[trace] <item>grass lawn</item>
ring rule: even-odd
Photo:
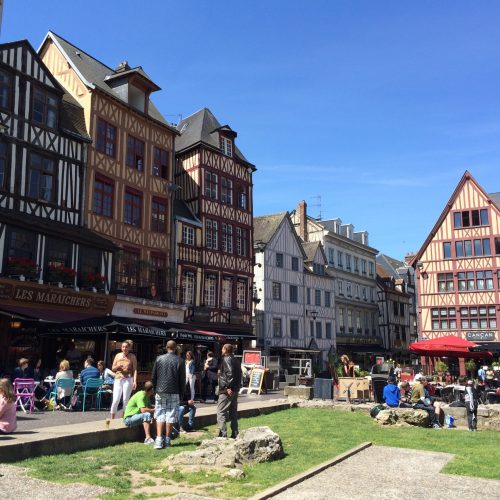
[[[246,428],[259,425],[267,425],[281,436],[286,455],[284,459],[274,462],[245,467],[246,479],[238,481],[222,480],[216,475],[173,473],[161,470],[160,462],[167,454],[194,449],[197,443],[187,439],[177,439],[169,450],[155,450],[140,443],[134,443],[66,455],[49,456],[26,460],[15,465],[30,467],[32,476],[62,482],[86,482],[110,488],[115,492],[104,496],[106,500],[155,496],[144,486],[152,486],[159,477],[192,485],[206,484],[202,491],[206,494],[221,497],[247,497],[331,458],[363,442],[370,441],[378,445],[447,452],[456,455],[443,472],[453,474],[460,474],[500,480],[500,432],[491,430],[472,433],[466,431],[446,429],[440,430],[417,428],[391,428],[379,427],[367,414],[334,411],[326,409],[297,408],[258,417],[240,420],[240,428]],[[140,475],[142,482],[139,486],[136,480],[132,488],[131,469]],[[216,430],[210,427],[209,431],[213,436]]]

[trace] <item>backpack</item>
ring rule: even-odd
[[[381,411],[385,409],[385,406],[381,404],[379,404],[372,407],[372,409],[370,411],[370,416],[373,418],[375,418],[380,412]]]

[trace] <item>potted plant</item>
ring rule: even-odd
[[[473,379],[476,368],[476,364],[474,360],[472,359],[466,360],[465,367],[470,376],[471,379],[472,377]]]
[[[47,282],[53,282],[60,283],[64,285],[69,285],[73,284],[76,275],[76,271],[72,268],[64,266],[65,265],[57,266],[52,263],[49,267],[47,275]]]
[[[435,363],[435,368],[436,370],[440,381],[442,381],[444,377],[443,376],[448,370],[448,365],[444,362],[440,360]]]
[[[82,285],[86,287],[98,289],[102,289],[105,281],[105,277],[99,273],[87,272],[82,275]]]
[[[9,256],[7,264],[7,274],[13,276],[23,276],[29,279],[37,279],[40,269],[36,262],[34,260],[24,257]]]

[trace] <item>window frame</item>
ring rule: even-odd
[[[96,132],[95,147],[96,151],[112,158],[116,158],[117,144],[117,127],[108,122],[101,117],[97,117],[96,128]],[[104,127],[104,130],[103,130],[99,127]]]
[[[155,145],[153,149],[153,154],[152,175],[164,179],[168,179],[169,163],[169,152],[166,150]]]
[[[34,85],[32,88],[31,105],[31,120],[36,126],[53,130],[58,129],[60,108],[60,99],[57,95],[38,85]],[[51,110],[53,113],[54,124],[50,124],[48,122]],[[41,113],[42,117],[40,122],[34,115]],[[40,104],[42,108],[41,110],[35,110],[36,103]],[[54,102],[54,104],[50,104],[51,98]],[[41,100],[37,98],[41,96]]]
[[[138,228],[138,229],[142,228],[143,208],[143,196],[141,192],[129,187],[126,187],[124,192],[123,215],[123,223],[130,226]],[[135,216],[138,212],[138,224],[134,224]],[[130,222],[127,222],[127,212],[129,212],[130,218]],[[134,203],[137,201],[138,199],[138,203]]]
[[[39,152],[29,151],[29,163],[28,168],[26,196],[32,199],[35,199],[42,202],[53,203],[56,201],[57,185],[57,163],[55,159],[49,156],[38,153]],[[43,177],[50,177],[52,180],[50,190],[50,197],[48,198],[40,195],[42,189],[47,189],[46,187],[42,187],[41,181]],[[37,190],[38,194],[36,197],[32,195],[31,191],[32,187],[32,171],[36,171],[39,172],[39,177]],[[41,168],[33,168],[33,158],[39,157],[41,162]],[[52,162],[52,171],[45,169],[45,162]]]
[[[114,208],[114,198],[115,184],[113,180],[98,173],[96,173],[94,177],[94,186],[92,201],[92,213],[109,218],[113,218]],[[103,187],[100,189],[96,183],[100,183]],[[111,188],[110,192],[106,192],[106,187]],[[108,215],[106,208],[109,206],[110,213]],[[96,198],[96,194],[100,194],[100,199]],[[97,205],[100,205],[99,209],[96,209]]]
[[[168,217],[168,200],[154,196],[153,195],[151,203],[151,221],[150,228],[152,232],[166,234],[168,226],[167,221]],[[160,210],[163,206],[163,211]]]
[[[127,137],[126,165],[131,168],[133,168],[140,172],[144,172],[145,154],[145,142],[138,138],[130,134]]]

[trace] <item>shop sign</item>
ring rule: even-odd
[[[93,309],[108,310],[109,297],[100,297],[93,293],[77,292],[66,289],[61,289],[38,285],[13,284],[13,283],[0,282],[0,300],[5,301],[11,301],[15,303],[19,303],[56,306],[60,306],[79,309]]]
[[[372,337],[350,336],[337,336],[336,341],[337,339],[337,344],[348,345],[361,345],[359,344],[368,345],[377,345],[381,344],[381,339],[378,337]]]
[[[495,332],[480,332],[475,331],[471,332],[466,332],[466,339],[470,341],[494,341],[495,339]]]
[[[261,355],[261,351],[243,351],[243,358],[242,363],[245,364],[250,364],[261,365],[262,363]]]
[[[159,310],[155,309],[135,307],[134,309],[133,307],[133,313],[139,315],[146,315],[158,317],[168,317],[168,312],[163,310]]]

